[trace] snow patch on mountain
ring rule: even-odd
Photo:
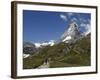
[[[50,46],[53,46],[55,43],[55,41],[53,40],[51,40],[48,42]]]
[[[62,40],[63,42],[67,41],[71,39],[71,36],[70,36],[66,37],[66,38]]]
[[[39,43],[34,43],[35,47],[37,48],[41,47],[41,44]]]
[[[55,42],[54,40],[49,40],[51,41],[40,43],[34,43],[35,47],[38,48],[42,47],[43,46],[48,46],[48,45],[52,46],[56,43]]]
[[[30,54],[23,54],[23,58],[26,58],[30,56]]]
[[[71,40],[75,40],[76,39],[80,36],[80,32],[78,28],[78,24],[77,26],[76,22],[71,22],[68,27],[69,28],[65,30],[65,31],[61,36],[61,38],[62,42],[66,42],[67,43]]]

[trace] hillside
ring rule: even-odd
[[[91,51],[90,48],[91,50],[90,35],[91,34],[88,35],[83,38],[78,40],[74,43],[67,43],[61,42],[52,46],[48,46],[44,47],[40,50],[39,50],[38,54],[37,51],[35,55],[34,54],[26,58],[23,58],[23,68],[26,69],[39,68],[37,67],[43,64],[43,63],[48,61],[50,65],[49,67],[51,68],[62,67],[73,67],[77,66],[75,67],[80,66],[88,66],[92,65],[90,63],[92,62],[90,61],[91,53],[90,55]]]

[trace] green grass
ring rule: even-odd
[[[43,63],[43,58],[41,58],[38,56],[35,56],[31,57],[23,59],[23,65],[24,63],[23,67],[24,69],[28,69],[35,68],[39,66]]]
[[[82,39],[78,41],[74,44],[71,45],[74,47],[70,48],[69,49],[70,45],[71,44],[62,43],[62,42],[53,46],[49,46],[45,47],[39,51],[39,53],[35,55],[31,55],[30,57],[26,58],[23,59],[23,68],[25,69],[29,69],[36,68],[41,65],[42,65],[44,61],[46,58],[50,58],[50,62],[48,63],[50,63],[50,67],[52,68],[61,67],[68,67],[83,66],[90,66],[91,64],[90,65],[91,61],[91,49],[90,51],[91,47],[90,42],[90,38],[85,37],[85,38]]]

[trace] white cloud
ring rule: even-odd
[[[89,24],[87,24],[86,29],[87,30],[86,33],[87,34],[91,32],[91,25]]]
[[[86,35],[90,33],[91,31],[91,27],[90,23],[87,24],[81,23],[80,26],[85,28],[85,30],[84,34]]]
[[[82,23],[79,25],[82,27],[86,27],[86,24]]]
[[[68,21],[69,17],[70,19],[72,15],[73,16],[74,13],[69,12],[67,13],[64,15],[65,14],[60,14],[60,18],[64,20],[64,21]],[[76,21],[76,18],[73,18],[72,21]]]
[[[74,13],[69,12],[65,14],[68,16],[66,17],[71,18],[72,15],[73,17]]]
[[[74,14],[70,12],[66,14],[69,16],[72,16]]]
[[[82,22],[86,23],[88,21],[86,19],[80,18],[79,19],[82,24]]]
[[[64,20],[65,21],[67,21],[67,16],[63,15],[64,14],[60,14],[60,18]]]
[[[75,17],[70,20],[72,21],[77,21],[77,19]]]

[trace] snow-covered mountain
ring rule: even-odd
[[[23,45],[23,58],[26,58],[30,56],[30,55],[35,53],[36,52],[36,48],[34,44],[30,42],[24,42]]]
[[[50,45],[51,46],[52,46],[56,43],[55,42],[54,40],[49,40],[51,41],[47,41],[42,43],[34,43],[35,47],[37,48]]]
[[[26,54],[33,54],[33,52],[36,52],[36,48],[34,44],[30,42],[24,42],[23,45],[23,53]]]
[[[42,43],[38,43],[26,42],[23,43],[23,58],[27,58],[28,57],[32,54],[35,54],[39,49],[40,48],[44,47],[50,45],[48,46],[52,46],[56,43],[55,42],[54,40],[49,40],[51,41],[46,41]]]
[[[64,33],[61,35],[61,39],[59,39],[63,42],[69,43],[68,42],[76,39],[80,36],[80,32],[78,28],[78,24],[77,26],[76,22],[71,22],[68,27],[68,29],[66,29]]]

